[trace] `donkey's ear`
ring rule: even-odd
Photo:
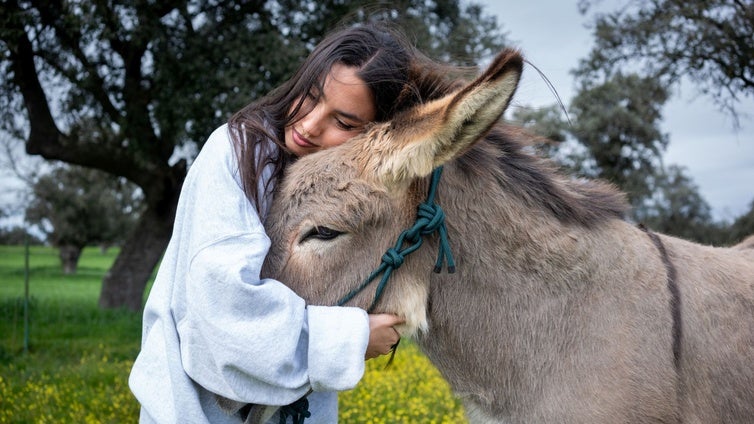
[[[392,184],[409,181],[414,178],[429,175],[435,167],[442,165],[467,149],[486,134],[505,111],[518,84],[524,60],[516,50],[506,50],[499,54],[483,74],[461,89],[442,98],[425,104],[397,116],[386,130],[381,138],[389,145],[371,146],[378,149],[379,162],[375,168],[380,179],[387,184]]]

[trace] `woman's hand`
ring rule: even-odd
[[[400,333],[392,326],[404,323],[405,320],[397,316],[389,314],[369,314],[369,320],[370,332],[368,345],[365,356],[367,360],[389,353],[394,345],[396,345],[400,339]]]

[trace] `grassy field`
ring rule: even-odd
[[[30,304],[29,351],[24,353],[24,248],[15,246],[0,246],[0,423],[133,423],[137,421],[138,407],[127,386],[128,373],[139,348],[141,315],[125,311],[101,311],[97,307],[101,279],[118,252],[112,250],[104,254],[94,248],[84,250],[76,276],[68,276],[61,273],[56,251],[46,247],[31,247],[29,282],[31,300]],[[369,361],[364,378],[357,388],[340,396],[340,423],[465,423],[460,403],[450,393],[446,382],[411,342],[403,341],[392,366],[385,368],[385,357]]]

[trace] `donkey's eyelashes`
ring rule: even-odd
[[[331,240],[344,233],[331,228],[323,226],[315,226],[304,234],[302,238],[300,239],[299,244],[303,243],[309,240],[315,239],[320,240]]]

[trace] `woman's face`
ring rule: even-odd
[[[326,78],[322,88],[322,93],[313,92],[308,94],[302,105],[299,114],[303,116],[285,129],[285,145],[295,156],[301,156],[327,148],[339,145],[363,131],[365,125],[374,120],[376,112],[373,97],[367,86],[356,74],[356,68],[350,67],[340,64],[335,64]]]

